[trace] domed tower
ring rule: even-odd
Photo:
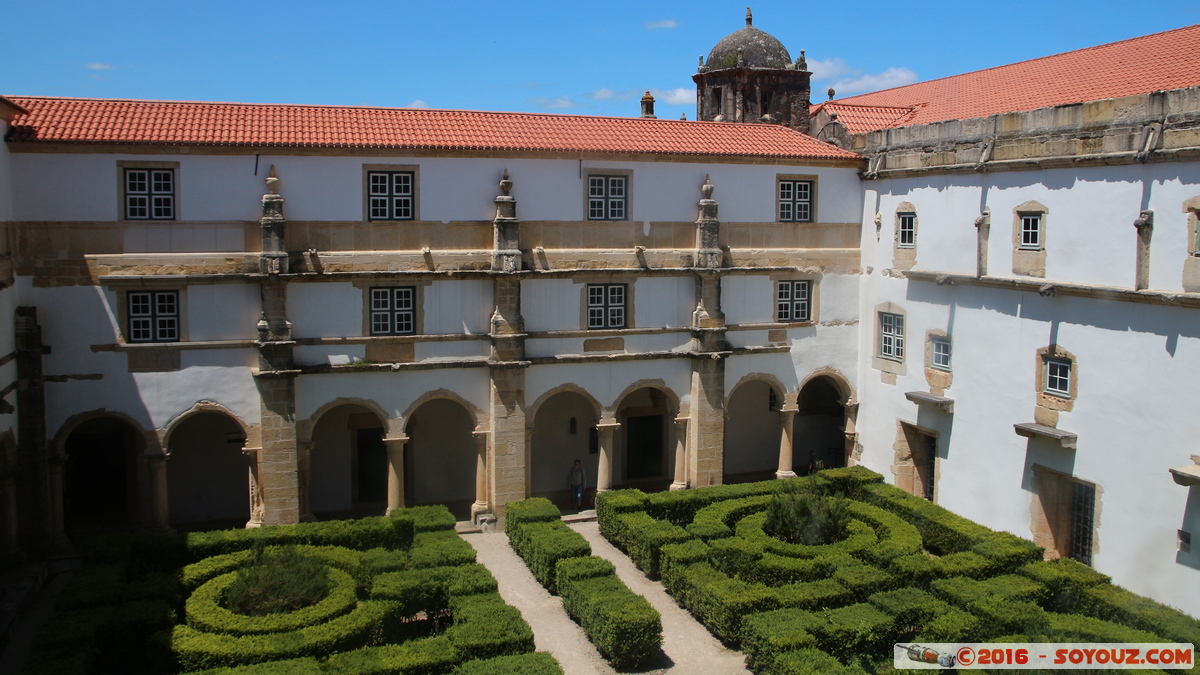
[[[692,77],[697,85],[697,120],[780,124],[804,133],[809,133],[810,77],[802,49],[799,59],[793,63],[788,51],[777,39],[753,26],[751,10],[747,8],[745,27],[723,38],[711,51],[706,62],[702,58],[697,73]]]

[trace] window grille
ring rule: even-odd
[[[1071,393],[1070,381],[1071,375],[1071,362],[1066,360],[1048,359],[1045,363],[1045,378],[1044,389],[1045,393],[1062,397],[1070,397]]]
[[[139,291],[128,293],[128,342],[174,342],[180,340],[178,291]]]
[[[898,244],[899,248],[915,248],[915,224],[916,216],[912,213],[899,214],[899,221]]]
[[[1095,499],[1095,486],[1080,482],[1074,482],[1071,506],[1071,550],[1070,557],[1086,565],[1092,565],[1092,557]]]
[[[173,169],[132,169],[125,169],[125,218],[133,220],[175,220],[175,182]]]
[[[810,222],[812,218],[812,203],[813,181],[801,180],[781,180],[778,184],[778,208],[779,220],[785,222]]]
[[[902,360],[904,352],[904,318],[901,314],[879,313],[880,321],[880,357],[896,360]]]
[[[810,281],[804,280],[802,281],[778,281],[777,286],[777,322],[791,322],[808,321],[810,316]]]
[[[626,284],[598,284],[587,286],[588,308],[588,329],[613,329],[626,327]]]
[[[935,337],[931,339],[931,366],[936,369],[948,371],[951,370],[951,343],[949,339]]]
[[[588,220],[626,220],[627,206],[627,176],[588,175]]]
[[[1029,250],[1040,250],[1041,246],[1041,218],[1040,214],[1021,214],[1021,239],[1019,248]]]
[[[414,172],[406,171],[402,172],[368,172],[369,220],[414,220]]]
[[[371,310],[371,335],[392,335],[411,334],[415,332],[415,287],[395,287],[391,288],[370,288]]]

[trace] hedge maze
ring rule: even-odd
[[[661,580],[670,594],[725,645],[745,651],[749,668],[759,674],[828,673],[880,673],[892,669],[892,645],[897,642],[1182,642],[1200,646],[1200,621],[1111,584],[1109,578],[1068,558],[1045,563],[1042,549],[1015,535],[991,530],[882,482],[882,476],[860,467],[825,470],[814,477],[649,494],[631,489],[601,493],[596,504],[601,534],[629,555],[648,577]],[[780,492],[803,493],[843,511],[848,519],[838,540],[815,545],[784,541],[765,532],[767,513]]]
[[[523,559],[535,578],[552,593],[559,595],[568,614],[578,622],[599,653],[617,669],[635,668],[644,664],[661,650],[662,638],[661,616],[645,598],[632,592],[617,576],[612,563],[591,554],[590,546],[583,536],[567,527],[561,520],[561,511],[545,498],[533,498],[507,504],[505,530],[514,551]]]
[[[83,549],[85,564],[63,588],[52,616],[35,638],[25,674],[89,675],[102,673],[161,674],[188,672],[235,675],[379,673],[482,675],[561,675],[562,670],[550,655],[534,652],[533,633],[518,611],[501,600],[494,577],[475,561],[475,551],[454,532],[454,518],[443,506],[407,509],[387,517],[192,534],[182,538],[127,533],[94,538]],[[327,584],[323,598],[293,611],[248,616],[226,607],[226,593],[247,566],[286,549],[287,554],[318,562]]]

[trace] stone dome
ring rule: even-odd
[[[782,43],[769,34],[754,27],[751,23],[751,18],[748,12],[746,26],[722,39],[711,51],[705,65],[708,70],[715,70],[738,67],[738,49],[742,49],[743,67],[754,68],[785,69],[792,62],[789,53]]]

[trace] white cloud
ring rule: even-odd
[[[652,89],[651,92],[657,101],[670,105],[688,105],[696,103],[696,93],[695,89],[681,88],[667,90],[657,89]]]
[[[623,91],[614,91],[607,88],[603,88],[587,94],[590,99],[598,101],[612,101],[616,102],[625,101],[635,97],[639,94],[637,89],[630,89]]]
[[[815,81],[819,81],[827,79],[838,78],[856,74],[860,72],[852,68],[840,58],[835,57],[829,59],[807,61],[808,68],[812,74],[811,80]]]
[[[97,62],[85,64],[85,68],[92,70],[110,70],[114,68],[112,64]]]
[[[865,93],[907,85],[917,81],[917,74],[908,68],[898,67],[891,67],[880,73],[863,75],[850,79],[842,79],[834,82],[832,86],[839,97],[852,94]]]
[[[673,29],[677,27],[677,22],[673,19],[668,19],[664,20],[647,22],[645,25],[645,30],[668,29]]]
[[[420,99],[416,99],[409,103],[402,107],[406,108],[425,109],[430,107],[426,102]]]
[[[529,101],[547,109],[562,109],[573,108],[579,105],[568,96],[554,98],[548,98],[540,97],[528,99]]]

